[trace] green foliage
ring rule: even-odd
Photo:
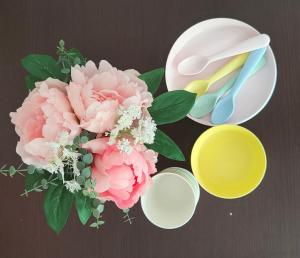
[[[58,234],[64,227],[68,219],[72,206],[74,199],[74,194],[70,193],[63,185],[58,185],[56,186],[50,185],[48,189],[45,194],[44,203],[44,212],[49,226],[53,230]]]
[[[89,140],[88,136],[84,135],[80,137],[80,142],[83,144],[87,143]]]
[[[173,123],[182,119],[187,115],[193,106],[196,98],[196,94],[188,92],[184,90],[178,90],[174,91],[168,92],[162,94],[154,99],[152,106],[148,109],[152,117],[158,125],[168,124]]]
[[[175,142],[168,136],[163,132],[161,130],[157,129],[154,142],[153,144],[146,144],[146,147],[151,149],[159,153],[167,158],[179,161],[185,161],[185,158],[182,152]]]
[[[40,79],[30,74],[25,77],[25,82],[26,86],[29,91],[33,90],[35,87],[35,82],[40,81]]]
[[[75,201],[77,213],[80,220],[83,225],[85,225],[91,216],[92,214],[92,206],[93,200],[90,198],[86,196],[84,196],[81,192],[77,192],[75,196]]]
[[[77,167],[79,170],[83,170],[85,168],[86,164],[83,162],[79,161],[78,163],[77,161]]]
[[[158,89],[160,85],[162,79],[164,75],[164,68],[160,68],[153,70],[140,75],[139,77],[143,82],[144,80],[148,87],[148,91],[152,93],[154,95],[155,93]]]
[[[57,48],[58,62],[52,57],[48,55],[38,54],[31,54],[22,59],[21,62],[22,66],[26,69],[29,74],[25,78],[25,83],[28,90],[33,90],[35,87],[35,82],[45,80],[50,77],[58,79],[67,82],[70,80],[71,67],[77,64],[84,65],[86,61],[85,59],[79,51],[79,50],[74,48],[68,49],[65,48],[65,44],[63,40],[60,40]]]
[[[99,220],[102,218],[101,214],[103,213],[104,209],[104,203],[99,200],[98,199],[94,199],[93,205],[94,207],[92,211],[92,214],[96,220],[96,221],[91,224],[90,223],[90,227],[99,229],[101,225],[102,225],[106,222],[102,220]],[[97,200],[98,202],[98,203],[95,207],[96,201]]]
[[[50,185],[55,186],[58,184],[54,181],[58,181],[59,179],[58,175],[51,174],[42,170],[35,169],[33,174],[27,173],[25,180],[25,189],[24,193],[21,194],[21,196],[25,196],[27,197],[30,192],[41,192],[48,189]],[[29,169],[30,166],[29,165],[27,169]],[[34,169],[32,168],[30,168],[30,169]]]
[[[32,190],[32,189],[41,184],[41,180],[46,178],[50,176],[38,173],[35,173],[31,174],[27,173],[25,180],[25,189],[28,191]]]
[[[83,176],[85,178],[89,178],[91,175],[91,168],[89,167],[84,168],[81,172],[81,176]]]
[[[136,218],[135,217],[131,217],[129,213],[130,210],[127,208],[128,209],[124,209],[122,210],[124,214],[123,218],[124,220],[124,222],[128,222],[130,224],[134,223],[131,221]]]
[[[26,69],[29,74],[35,77],[35,79],[44,80],[45,80],[50,77],[62,80],[64,79],[64,75],[62,74],[60,70],[61,70],[59,66],[54,58],[48,55],[30,54],[21,60],[21,62],[22,66]]]
[[[36,169],[33,165],[29,165],[27,168],[27,173],[30,174],[35,174],[33,173],[37,170]]]
[[[12,165],[8,167],[7,165],[2,166],[0,169],[0,174],[5,175],[3,176],[7,176],[9,175],[11,177],[15,176],[17,174],[24,176],[23,172],[25,172],[28,170],[22,168],[23,164],[23,162],[17,169],[16,167]]]
[[[76,65],[84,65],[86,62],[86,60],[82,55],[79,50],[74,48],[68,49],[65,48],[65,43],[62,39],[61,41],[60,39],[58,47],[57,45],[58,62],[57,62],[60,67],[60,72],[65,75],[63,80],[67,82],[70,80],[70,76],[71,68],[72,67]]]
[[[97,218],[96,222],[95,222],[91,224],[90,225],[91,228],[94,228],[99,229],[101,225],[102,225],[106,222],[98,219]]]
[[[93,155],[90,153],[88,153],[84,155],[82,159],[85,164],[90,165],[93,161]]]

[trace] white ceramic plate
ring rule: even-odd
[[[193,76],[185,76],[178,73],[177,68],[178,64],[185,58],[197,52],[203,55],[209,55],[224,50],[229,47],[252,36],[259,34],[257,30],[245,23],[237,20],[225,18],[215,18],[198,23],[187,30],[176,40],[169,54],[166,65],[166,83],[169,91],[182,89],[191,81],[197,79],[207,79],[218,69],[224,65],[230,59],[226,59],[212,63],[202,72]],[[232,124],[240,124],[252,118],[256,115],[263,109],[270,99],[275,88],[277,73],[276,62],[272,50],[269,46],[265,54],[266,62],[263,68],[250,78],[249,78],[236,97],[236,107],[233,116],[229,119],[227,123]],[[199,123],[212,126],[210,114],[200,119],[193,118],[190,116],[188,117]],[[223,85],[228,78],[224,78],[210,87],[208,91],[214,91]]]

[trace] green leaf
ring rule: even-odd
[[[99,204],[97,208],[97,209],[100,214],[104,211],[104,205],[103,204]]]
[[[30,174],[34,174],[34,173],[36,169],[33,165],[29,165],[27,168],[27,173]]]
[[[45,178],[46,179],[47,179],[49,175],[39,173],[35,173],[31,174],[27,173],[25,181],[25,189],[28,191],[32,189],[39,184],[40,184],[41,180]]]
[[[62,80],[64,79],[64,75],[60,71],[61,69],[54,58],[50,56],[46,55],[43,55],[31,54],[22,59],[21,62],[22,66],[32,75],[38,79],[43,80],[45,80],[50,77],[55,78]]]
[[[76,136],[73,140],[73,144],[79,145],[80,143],[80,136]]]
[[[73,61],[74,64],[76,65],[76,64],[80,65],[82,62],[79,57],[75,57]]]
[[[88,136],[84,135],[80,137],[80,142],[83,144],[87,143],[89,140]]]
[[[78,161],[77,163],[77,167],[79,170],[83,170],[85,168],[86,164],[84,162]]]
[[[84,57],[83,56],[78,49],[74,48],[72,48],[66,51],[66,52],[75,59],[76,58],[78,58],[82,61],[84,61]]]
[[[161,130],[157,129],[155,137],[155,140],[153,144],[146,144],[147,147],[159,153],[167,158],[179,161],[185,161],[185,158],[182,152],[175,142],[168,136],[163,132]]]
[[[77,176],[76,179],[77,183],[81,185],[83,185],[85,182],[85,178],[82,176]]]
[[[82,159],[84,163],[88,165],[92,163],[93,161],[93,155],[90,153],[88,153],[84,155]]]
[[[95,218],[100,218],[100,214],[101,214],[99,210],[95,209],[94,209],[92,213]]]
[[[66,46],[65,45],[65,43],[63,39],[62,38],[59,42],[59,46],[62,47]]]
[[[49,226],[53,230],[58,234],[62,230],[66,223],[70,213],[74,199],[74,194],[70,193],[63,185],[53,186],[51,184],[45,194],[44,203],[44,210],[47,221]]]
[[[61,73],[66,74],[70,73],[71,69],[70,71],[70,68],[67,68],[65,67],[61,69]]]
[[[80,192],[78,192],[75,196],[75,201],[77,213],[82,224],[85,225],[89,219],[92,213],[92,199],[86,196],[85,196]]]
[[[99,199],[95,198],[94,200],[93,198],[93,203],[92,204],[94,208],[96,208],[102,203]]]
[[[156,92],[160,85],[162,79],[164,75],[164,68],[160,68],[153,70],[140,75],[139,78],[144,81],[147,85],[148,87],[148,91],[152,93],[154,95],[155,91]]]
[[[89,178],[91,174],[91,168],[89,167],[87,167],[83,169],[81,173],[82,176],[86,178]]]
[[[25,82],[27,89],[31,91],[32,90],[35,88],[35,82],[40,81],[38,78],[32,75],[27,75],[25,78]]]
[[[90,227],[95,228],[99,228],[99,226],[97,222],[93,222],[95,223],[90,224]]]
[[[155,121],[158,125],[169,124],[180,120],[184,118],[189,112],[193,106],[196,98],[196,94],[183,90],[174,90],[176,91],[167,92],[162,94],[154,99],[152,106],[148,109],[151,115]]]
[[[9,169],[9,174],[11,177],[15,175],[17,172],[15,167],[14,166],[10,166]]]

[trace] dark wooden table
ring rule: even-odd
[[[58,237],[49,229],[45,221],[42,206],[42,195],[37,193],[32,195],[28,199],[19,197],[24,187],[24,178],[11,179],[0,176],[0,258],[7,258],[150,258],[200,258],[300,258],[300,121],[299,117],[300,105],[300,0],[253,0],[249,1],[235,0],[208,0],[102,1],[57,0],[41,1],[0,0],[0,80],[1,84],[0,105],[1,142],[0,163],[16,163],[20,161],[15,152],[17,137],[7,114],[19,107],[27,93],[23,83],[25,73],[20,64],[20,59],[29,53],[46,53],[55,54],[55,46],[60,38],[64,38],[68,46],[77,47],[88,57],[96,61],[106,59],[119,68],[133,67],[141,71],[146,71],[164,65],[169,51],[176,38],[188,27],[200,21],[215,17],[231,17],[247,22],[259,30],[270,35],[278,66],[278,79],[276,91],[268,106],[256,117],[243,125],[254,132],[264,144],[268,158],[267,174],[259,188],[249,196],[236,200],[224,200],[216,198],[203,191],[195,216],[187,225],[177,230],[162,230],[149,223],[143,215],[139,203],[131,212],[136,218],[133,225],[122,222],[121,214],[114,205],[108,205],[105,212],[107,223],[100,231],[81,226],[74,211],[65,229]],[[176,124],[164,127],[168,134],[173,137],[182,148],[188,158],[195,139],[208,128],[195,123],[188,118]],[[182,163],[169,161],[161,157],[157,168],[161,169],[171,166],[180,166],[190,169],[189,161]],[[165,84],[161,90],[166,91]]]

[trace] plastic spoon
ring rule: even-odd
[[[212,84],[229,74],[234,71],[238,69],[244,64],[247,59],[248,55],[248,53],[244,53],[246,54],[242,54],[235,57],[231,60],[208,79],[206,80],[195,80],[188,84],[184,89],[190,92],[199,94],[200,95],[204,94]]]
[[[195,118],[199,118],[203,117],[209,113],[213,110],[217,102],[233,85],[238,75],[238,73],[236,73],[230,80],[216,91],[214,92],[210,92],[203,95],[197,97],[194,105],[190,112],[190,115]],[[253,71],[250,76],[252,76],[253,75],[263,67],[265,63],[265,58],[262,58],[256,67]]]
[[[228,94],[224,97],[217,103],[215,108],[212,113],[211,120],[213,124],[221,124],[226,122],[232,115],[234,110],[235,98],[237,94],[251,74],[263,56],[267,48],[261,48],[250,53],[248,58],[246,62],[242,68],[234,84]]]
[[[189,57],[180,62],[178,66],[178,71],[183,75],[194,75],[199,73],[206,68],[207,65],[211,63],[225,58],[243,53],[250,52],[268,46],[270,42],[269,36],[265,34],[260,34],[250,38],[224,51],[208,56],[203,56],[200,54],[196,54]]]

